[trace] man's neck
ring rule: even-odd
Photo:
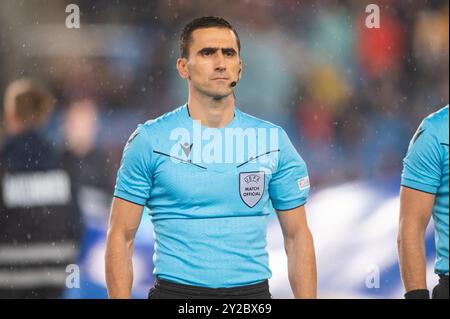
[[[216,99],[208,97],[201,97],[195,94],[189,94],[188,107],[190,117],[195,120],[200,121],[202,125],[212,128],[223,128],[233,121],[234,114],[234,104],[235,100],[233,95],[220,99]]]

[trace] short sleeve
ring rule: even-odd
[[[152,148],[150,140],[144,126],[143,125],[139,125],[135,132],[130,136],[124,149],[119,170],[118,170],[114,195],[116,197],[144,206],[149,198],[152,187]]]
[[[290,210],[302,206],[306,203],[310,187],[309,178],[306,164],[298,153],[284,130],[280,129],[279,138],[280,151],[279,154],[279,160],[277,169],[273,174],[269,184],[269,192],[273,207],[277,210]]]
[[[423,121],[410,143],[407,154],[403,162],[403,168],[401,184],[406,187],[429,193],[436,194],[441,182],[442,166],[441,162],[442,154],[441,155],[442,149],[438,139],[429,123]]]

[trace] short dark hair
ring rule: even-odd
[[[179,44],[180,54],[181,58],[188,58],[189,54],[189,46],[192,39],[192,35],[193,31],[203,28],[210,28],[214,27],[225,28],[232,30],[236,37],[237,41],[238,48],[240,54],[240,40],[238,35],[236,31],[230,23],[224,19],[219,17],[210,16],[206,16],[195,19],[186,25],[181,32]]]

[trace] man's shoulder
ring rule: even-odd
[[[148,119],[145,123],[139,124],[134,134],[145,132],[146,136],[152,139],[160,135],[161,134],[165,134],[173,129],[179,127],[181,124],[181,120],[180,113],[182,110],[182,106],[163,114],[155,119]]]
[[[127,141],[126,145],[129,145],[135,138],[139,136],[138,139],[143,141],[146,143],[155,141],[159,140],[161,135],[166,135],[173,129],[180,125],[180,120],[179,113],[182,107],[178,107],[172,111],[165,113],[158,117],[154,119],[150,119],[143,123],[138,124],[137,127],[134,131],[129,137]]]
[[[158,117],[154,119],[151,119],[145,122],[145,123],[141,125],[147,129],[153,129],[176,125],[179,121],[179,117],[182,107],[177,107],[177,108],[171,111],[165,113]]]
[[[282,131],[283,129],[282,127],[271,122],[257,117],[244,112],[240,110],[239,111],[243,120],[243,123],[245,123],[245,126],[250,127],[276,129]]]
[[[448,117],[449,111],[449,107],[448,105],[444,107],[433,113],[432,113],[425,118],[424,121],[430,123],[437,125],[443,124],[446,122],[447,125],[448,123]]]

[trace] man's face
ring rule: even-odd
[[[196,29],[192,34],[192,40],[189,47],[189,57],[186,59],[179,59],[178,63],[178,67],[182,76],[190,80],[190,84],[195,89],[205,95],[217,99],[226,97],[234,92],[230,85],[232,81],[237,81],[240,77],[241,63],[240,61],[236,37],[232,30],[225,28],[213,28]]]

